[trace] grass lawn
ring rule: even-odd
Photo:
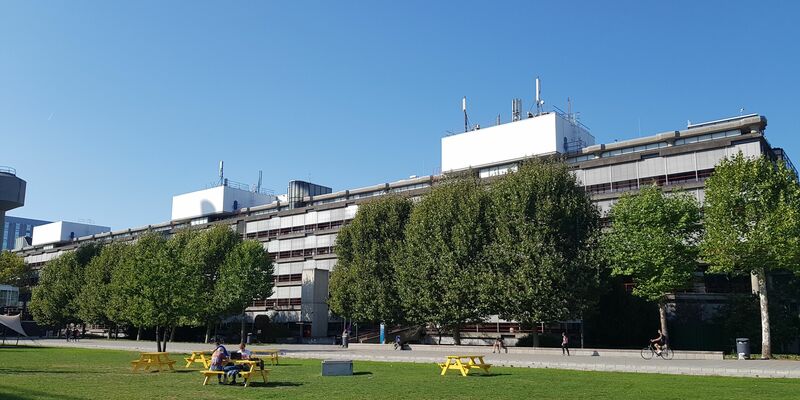
[[[268,385],[258,382],[247,388],[213,384],[202,386],[202,375],[195,369],[186,369],[176,364],[177,372],[151,373],[131,373],[130,361],[138,357],[138,353],[110,350],[59,348],[0,348],[0,400],[52,399],[311,399],[382,399],[457,398],[486,399],[525,398],[548,399],[677,399],[700,398],[749,399],[797,399],[800,392],[800,380],[708,377],[571,371],[563,370],[515,368],[493,368],[494,375],[483,376],[479,373],[465,377],[455,374],[440,377],[438,367],[433,364],[354,362],[355,377],[321,377],[320,361],[282,358],[283,364],[272,368]]]

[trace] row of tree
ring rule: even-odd
[[[526,163],[516,171],[485,185],[471,178],[455,179],[437,186],[416,204],[399,197],[382,198],[361,206],[356,218],[339,233],[336,250],[339,260],[330,280],[330,304],[332,311],[355,320],[394,323],[422,323],[453,331],[457,343],[459,326],[494,315],[528,324],[578,317],[597,299],[600,279],[608,273],[634,279],[633,294],[658,303],[662,330],[667,335],[666,306],[669,295],[690,285],[695,272],[704,264],[710,273],[751,274],[757,279],[762,318],[762,357],[771,358],[767,278],[771,271],[800,271],[800,188],[795,174],[782,163],[765,158],[746,158],[741,155],[722,161],[706,183],[704,204],[702,209],[693,195],[675,192],[665,193],[655,185],[622,196],[609,213],[610,227],[601,231],[599,214],[564,163],[540,159]]]
[[[339,232],[336,245],[338,261],[330,280],[330,308],[336,313],[356,320],[392,323],[412,322],[433,325],[440,331],[452,331],[458,344],[460,327],[468,323],[478,322],[493,314],[527,324],[578,317],[587,306],[598,283],[599,268],[592,259],[599,226],[599,214],[565,164],[543,160],[534,160],[524,165],[515,173],[500,178],[488,188],[475,179],[457,178],[437,185],[416,204],[402,197],[385,197],[361,206],[354,220]]]
[[[157,351],[165,351],[167,339],[177,326],[206,326],[206,342],[212,325],[229,316],[242,314],[253,299],[270,297],[272,291],[273,267],[271,259],[261,244],[255,241],[246,241],[226,226],[217,226],[203,230],[184,229],[168,238],[159,233],[149,232],[140,236],[132,243],[88,244],[49,261],[40,273],[38,285],[33,289],[29,310],[38,323],[49,326],[61,326],[72,323],[104,324],[110,326],[126,325],[140,328],[155,328]]]

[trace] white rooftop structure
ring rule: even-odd
[[[500,162],[517,160],[536,155],[573,152],[594,144],[594,138],[585,127],[572,118],[552,111],[525,119],[486,128],[478,128],[471,131],[442,138],[442,172],[479,167]]]
[[[101,226],[88,224],[63,221],[59,221],[33,227],[32,244],[34,246],[42,244],[54,243],[72,240],[82,237],[111,231],[110,227]]]
[[[221,185],[215,187],[179,195],[173,197],[171,219],[175,220],[200,217],[220,213],[237,211],[242,208],[246,208],[269,204],[276,200],[276,196],[269,194],[237,188],[227,185]]]

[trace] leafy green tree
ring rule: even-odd
[[[173,241],[180,234],[185,244],[180,252],[180,261],[185,264],[189,270],[200,277],[200,285],[186,295],[195,297],[192,301],[193,307],[188,317],[192,322],[206,325],[205,341],[208,343],[212,325],[220,320],[225,314],[224,308],[219,304],[213,301],[209,301],[220,275],[220,270],[226,258],[242,240],[236,233],[224,225],[218,225],[201,231],[193,230],[186,230],[174,236]]]
[[[127,319],[137,327],[155,327],[156,335],[157,351],[166,351],[166,329],[175,327],[180,318],[190,314],[192,298],[185,295],[186,291],[199,286],[200,277],[194,274],[179,259],[179,239],[171,244],[159,233],[149,232],[138,237],[137,242],[131,246],[129,257],[125,257],[125,261],[112,275],[113,285],[122,299],[126,301],[124,311]]]
[[[404,230],[412,209],[412,203],[407,199],[397,196],[386,196],[361,205],[353,221],[341,229],[336,239],[336,253],[338,257],[336,267],[331,274],[329,289],[330,293],[329,304],[333,312],[360,321],[398,323],[403,320],[402,307],[395,281],[404,243]]]
[[[0,284],[4,284],[19,287],[25,285],[30,272],[22,257],[8,251],[2,251],[0,254]]]
[[[773,270],[800,271],[800,189],[796,175],[781,162],[774,162],[764,157],[752,159],[740,155],[724,160],[717,165],[714,173],[706,182],[704,216],[706,235],[702,248],[703,259],[710,264],[710,271],[737,274],[751,274],[757,278],[762,334],[762,358],[772,358],[767,277]]]
[[[490,259],[498,272],[494,280],[496,308],[502,317],[530,324],[581,316],[593,290],[599,286],[599,270],[592,258],[592,251],[599,227],[599,214],[564,163],[551,160],[537,159],[523,164],[518,171],[506,175],[491,185],[490,194],[492,201],[492,243],[489,249]]]
[[[668,335],[666,316],[666,295],[689,284],[696,269],[699,250],[698,246],[702,231],[700,212],[695,198],[687,194],[665,194],[656,186],[643,187],[638,193],[628,193],[622,196],[610,212],[611,228],[602,238],[602,244],[605,256],[611,266],[613,275],[632,277],[635,284],[633,294],[658,304],[662,333]]]
[[[103,247],[99,254],[92,258],[85,268],[84,273],[85,286],[78,296],[78,315],[83,322],[107,325],[109,339],[112,333],[111,325],[116,325],[123,321],[119,311],[114,306],[122,302],[115,302],[111,300],[115,293],[112,287],[112,278],[114,270],[124,261],[130,246],[123,243],[112,243]]]
[[[78,314],[78,298],[85,285],[84,268],[95,255],[99,253],[101,247],[96,244],[88,244],[80,247],[74,251],[63,254],[47,263],[40,272],[39,284],[32,290],[32,297],[29,309],[34,319],[42,325],[59,326],[80,321]]]
[[[227,314],[243,314],[254,299],[265,299],[272,295],[273,281],[273,263],[271,258],[260,242],[249,240],[238,243],[227,256],[219,270],[219,278],[214,288],[213,301]],[[242,319],[241,337],[243,341],[245,336],[244,327],[244,319]]]
[[[407,319],[414,322],[433,324],[441,333],[443,329],[452,329],[456,343],[460,343],[459,331],[463,324],[481,320],[488,314],[491,301],[490,279],[493,274],[486,259],[486,248],[489,244],[491,228],[488,216],[489,199],[485,190],[477,181],[464,179],[443,183],[435,187],[414,207],[406,227],[403,266],[397,272],[398,291],[405,309]]]

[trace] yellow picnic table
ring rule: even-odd
[[[271,349],[268,349],[264,350],[256,350],[252,351],[253,357],[264,356],[268,356],[271,360],[272,365],[276,365],[279,364],[279,350]]]
[[[167,365],[170,370],[174,370],[173,365],[176,361],[169,359],[168,353],[164,352],[142,352],[138,360],[131,361],[134,373],[143,366],[145,371],[150,370],[151,367],[157,367],[159,372],[163,369],[163,365]]]
[[[185,368],[190,368],[193,363],[198,363],[202,364],[204,368],[208,368],[211,362],[211,358],[212,352],[210,351],[192,351],[190,357],[185,357],[184,359],[187,363]]]
[[[471,369],[481,369],[484,373],[488,373],[491,365],[484,362],[484,355],[448,355],[445,363],[437,363],[441,369],[441,375],[445,375],[448,370],[458,370],[463,376],[467,376]]]
[[[258,376],[259,371],[265,385],[268,381],[267,376],[270,370],[268,369],[256,369],[260,362],[256,360],[232,360],[237,365],[245,365],[245,369],[238,373],[244,378],[244,387],[249,386],[253,374]],[[218,375],[224,375],[226,372],[219,370],[206,370],[200,371],[204,376],[203,386],[207,384],[211,376]]]

